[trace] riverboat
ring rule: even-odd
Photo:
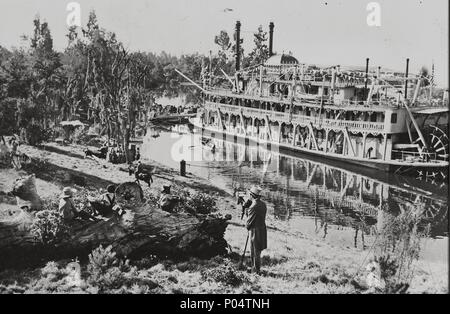
[[[194,126],[210,131],[278,147],[284,149],[315,155],[399,174],[410,174],[421,177],[431,177],[444,180],[448,177],[448,90],[444,91],[443,98],[433,99],[433,78],[423,73],[416,75],[408,73],[409,59],[406,60],[406,73],[399,73],[379,67],[370,67],[367,58],[365,68],[336,66],[321,67],[301,63],[291,54],[276,54],[272,51],[274,23],[269,24],[269,57],[264,64],[240,69],[240,22],[236,22],[236,73],[230,77],[223,71],[229,86],[214,86],[212,75],[203,77],[203,86],[196,85],[203,90],[204,98],[203,109],[190,121]]]

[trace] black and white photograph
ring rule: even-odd
[[[182,311],[265,311],[278,309],[277,295],[306,294],[449,294],[448,190],[449,178],[449,1],[441,0],[0,0],[0,294],[143,294],[170,295],[163,306]]]

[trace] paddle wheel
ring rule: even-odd
[[[448,162],[449,158],[449,145],[448,130],[442,128],[435,125],[431,125],[425,130],[424,135],[427,140],[428,148],[426,151],[426,158],[433,160],[442,161]],[[424,179],[428,181],[445,180],[448,176],[448,171],[440,170],[432,170],[417,169],[417,175],[418,179]]]
[[[448,151],[449,145],[449,139],[446,131],[445,131],[438,127],[434,125],[430,126],[432,129],[430,135],[430,148],[436,155],[436,159],[439,160],[444,161],[448,161],[449,157]]]

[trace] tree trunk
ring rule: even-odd
[[[52,260],[71,258],[78,258],[84,261],[92,250],[101,245],[105,246],[112,245],[115,251],[121,256],[125,256],[130,259],[136,259],[151,255],[180,259],[192,256],[206,258],[225,253],[227,244],[223,237],[227,224],[226,220],[220,217],[206,216],[198,217],[183,213],[168,213],[150,205],[146,204],[131,208],[120,218],[115,216],[106,221],[92,222],[75,221],[69,228],[70,236],[58,245],[50,247],[42,244],[36,240],[30,230],[31,225],[36,219],[32,212],[20,211],[9,219],[0,221],[0,269],[11,267],[30,267]]]
[[[35,174],[26,176],[20,178],[16,180],[15,184],[14,184],[12,193],[16,198],[17,203],[19,207],[28,207],[29,210],[38,211],[42,209],[42,203],[41,199],[38,194],[36,187],[35,180]]]
[[[128,128],[126,128],[124,136],[124,151],[126,159],[126,163],[128,164],[131,163],[132,157],[131,159],[129,147],[130,135],[130,129]]]

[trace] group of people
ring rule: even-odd
[[[261,189],[254,185],[248,192],[248,200],[242,203],[242,210],[246,217],[246,222],[245,226],[248,231],[248,237],[250,241],[251,263],[252,271],[259,274],[261,270],[261,252],[267,248],[267,230],[265,222],[267,210],[265,202],[261,200]],[[106,192],[102,194],[98,200],[90,201],[94,214],[93,215],[83,210],[79,211],[73,201],[73,193],[76,191],[69,187],[65,187],[60,198],[59,209],[61,215],[66,222],[79,218],[86,220],[95,221],[99,220],[98,215],[107,216],[115,213],[120,216],[124,213],[116,203],[115,185],[108,185]],[[172,194],[170,185],[163,185],[158,204],[161,209],[167,212],[173,212],[180,199]]]
[[[65,222],[70,222],[77,218],[84,220],[95,221],[101,220],[97,216],[108,216],[116,212],[120,216],[124,213],[121,208],[122,207],[116,205],[115,196],[115,192],[116,186],[111,184],[107,186],[107,190],[96,200],[89,200],[93,211],[93,215],[84,210],[78,210],[73,200],[73,197],[76,190],[69,187],[65,187],[60,195],[59,212]]]
[[[126,162],[126,158],[125,151],[119,146],[121,145],[115,145],[107,146],[104,144],[101,149],[102,151],[102,149],[106,151],[106,160],[111,163],[116,164],[124,163]],[[140,153],[139,148],[135,148],[134,145],[130,150],[130,155],[131,161],[136,161],[140,159]]]
[[[114,141],[105,141],[102,145],[98,151],[92,151],[86,148],[84,152],[85,152],[86,157],[90,157],[95,156],[95,157],[103,159],[114,164],[120,164],[126,162],[126,158],[125,151]],[[140,160],[140,150],[133,145],[129,151],[131,160],[132,161],[136,161]]]
[[[106,160],[114,164],[118,164],[126,162],[126,158],[125,153],[121,148],[120,146],[110,146],[106,147]],[[105,145],[101,149],[105,150]]]
[[[107,186],[106,192],[100,195],[99,199],[91,199],[89,200],[92,210],[92,214],[84,210],[78,210],[73,200],[74,194],[76,190],[69,187],[64,187],[61,196],[60,194],[59,208],[59,212],[65,222],[70,222],[77,218],[79,218],[83,220],[96,221],[100,220],[99,216],[107,217],[113,214],[120,216],[124,214],[123,210],[116,202],[116,186],[112,184]],[[173,212],[176,205],[179,200],[179,198],[171,194],[171,185],[164,185],[158,202],[159,207],[163,210],[169,212]]]

